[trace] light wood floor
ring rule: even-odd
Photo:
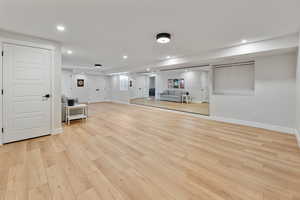
[[[300,200],[300,152],[294,136],[265,130],[205,120],[186,115],[162,111],[152,108],[145,108],[134,106],[109,103],[90,104],[90,117],[86,123],[73,122],[71,126],[65,127],[64,134],[39,138],[6,145],[0,147],[0,200],[50,199],[79,200],[218,200]]]
[[[164,108],[172,110],[187,112],[199,114],[204,115],[209,115],[209,104],[207,103],[197,103],[193,102],[188,104],[184,103],[184,104],[176,102],[164,101],[159,101],[154,99],[144,98],[138,98],[130,100],[130,103],[139,105],[143,105],[161,108]]]

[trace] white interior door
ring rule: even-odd
[[[96,102],[100,102],[104,101],[106,96],[105,95],[105,90],[106,84],[104,78],[105,77],[99,76],[94,76],[90,75],[89,77],[88,75],[88,80],[87,84],[88,90],[89,102],[92,103]]]
[[[144,76],[140,76],[142,77],[137,77],[136,80],[135,84],[136,94],[137,98],[142,98],[147,97],[146,84],[146,79],[148,79]]]
[[[4,131],[3,138],[5,143],[41,136],[49,134],[51,125],[51,101],[47,94],[50,94],[50,72],[52,60],[52,55],[50,50],[6,44],[4,44],[3,71],[4,104]]]

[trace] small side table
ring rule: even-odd
[[[66,106],[66,120],[68,124],[69,125],[70,125],[70,121],[72,120],[79,119],[87,119],[88,115],[88,106],[85,104],[76,104],[78,105],[70,106]],[[82,113],[78,114],[71,115],[70,111],[72,110],[81,110],[81,112]]]
[[[188,104],[191,102],[191,96],[189,95],[182,95],[181,98],[181,102],[183,105],[184,101],[187,105]]]

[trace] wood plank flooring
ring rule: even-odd
[[[90,117],[86,123],[74,122],[69,126],[65,126],[63,134],[38,138],[6,145],[0,147],[0,200],[58,200],[62,199],[69,200],[185,200],[300,200],[300,150],[297,146],[295,136],[260,129],[205,120],[186,115],[162,111],[156,109],[110,103],[90,104]]]

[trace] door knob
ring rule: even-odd
[[[42,97],[46,98],[50,98],[50,94],[47,94]]]

